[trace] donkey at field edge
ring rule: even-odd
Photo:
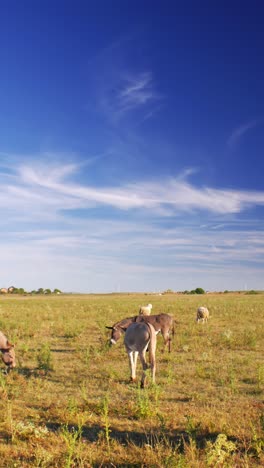
[[[0,350],[2,354],[2,359],[5,364],[7,367],[7,372],[8,372],[13,368],[16,366],[15,357],[14,345],[10,343],[5,335],[0,331]]]
[[[131,381],[134,382],[136,381],[136,368],[138,355],[139,355],[141,362],[143,370],[141,381],[141,388],[144,388],[146,383],[146,371],[150,366],[153,384],[155,382],[156,360],[155,361],[156,341],[156,334],[160,331],[156,331],[151,323],[133,322],[127,328],[125,333],[124,342],[127,353],[129,358],[129,362],[131,374]],[[147,347],[149,351],[149,355],[150,365],[147,364],[146,357],[146,353]]]
[[[105,327],[112,330],[110,341],[110,344],[115,344],[120,338],[122,334],[128,327],[132,323],[138,323],[142,322],[149,323],[153,326],[156,332],[160,331],[163,337],[164,341],[164,350],[168,346],[169,353],[171,350],[171,344],[170,331],[174,336],[174,319],[170,315],[162,313],[162,314],[146,316],[140,315],[132,317],[126,318],[116,323],[112,326]]]

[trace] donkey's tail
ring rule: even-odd
[[[171,329],[172,335],[174,338],[175,332],[175,325],[176,323],[174,317],[172,320],[172,328]]]
[[[150,332],[149,351],[150,366],[152,371],[152,377],[154,383],[155,381],[156,361],[155,357],[156,347],[157,338],[156,337],[156,332],[152,324],[148,322],[145,323],[149,326],[148,327]]]

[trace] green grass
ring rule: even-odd
[[[0,467],[95,467],[99,466],[138,467],[259,467],[264,465],[264,363],[264,322],[263,318],[264,294],[221,294],[197,296],[181,295],[150,296],[132,295],[70,295],[51,297],[0,297],[0,328],[16,345],[17,368],[7,375],[0,373]],[[142,391],[138,385],[129,383],[129,366],[122,339],[110,349],[107,345],[109,331],[105,327],[124,317],[136,314],[140,305],[149,302],[153,304],[153,314],[163,312],[173,314],[177,322],[171,353],[162,353],[162,338],[158,336],[156,385],[150,385]],[[195,324],[196,308],[205,304],[211,312],[208,324]],[[138,376],[140,382],[141,370],[139,361]]]

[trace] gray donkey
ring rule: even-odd
[[[140,358],[143,370],[141,381],[141,388],[144,388],[146,383],[146,371],[150,366],[152,378],[153,383],[155,383],[155,377],[156,363],[155,359],[156,343],[156,331],[153,326],[149,323],[133,322],[128,327],[125,332],[124,344],[129,358],[130,369],[131,373],[131,381],[134,382],[136,381],[136,368],[138,355]],[[147,364],[146,357],[146,353],[147,347],[149,350],[149,355],[150,365]]]
[[[163,314],[145,316],[143,315],[139,315],[123,319],[112,326],[105,327],[112,330],[110,341],[110,344],[115,344],[120,338],[123,332],[128,328],[131,323],[138,323],[142,322],[149,323],[153,326],[156,332],[160,331],[163,337],[164,341],[164,348],[168,347],[169,353],[171,350],[171,342],[170,333],[171,331],[173,336],[175,332],[174,327],[174,321],[173,317],[167,314],[161,313]]]

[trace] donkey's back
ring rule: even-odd
[[[149,328],[145,323],[131,323],[127,329],[125,334],[124,343],[127,350],[141,352],[146,348],[148,344],[150,339],[150,335]]]
[[[171,342],[170,333],[174,334],[174,318],[170,315],[163,313],[162,314],[146,316],[139,316],[136,318],[136,322],[141,322],[143,321],[148,323],[152,325],[156,331],[156,332],[160,331],[164,339],[165,347],[168,346],[169,353],[171,350]]]

